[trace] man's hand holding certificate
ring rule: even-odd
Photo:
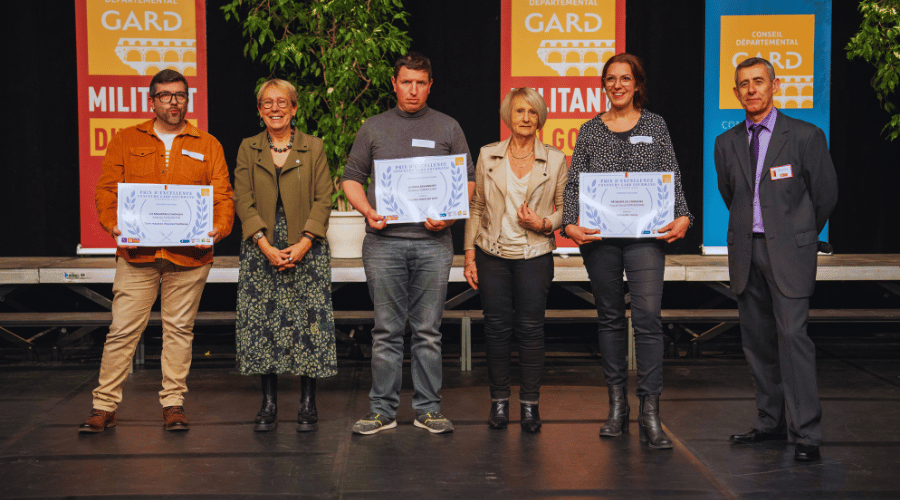
[[[386,218],[387,223],[425,222],[427,218],[438,220],[464,219],[469,217],[469,208],[466,157],[462,155],[417,157],[392,160],[374,160],[376,184],[376,212]]]
[[[672,222],[674,218],[674,172],[617,172],[615,173],[580,173],[579,210],[580,226],[592,229],[600,229],[600,238],[657,238],[661,234],[659,230]]]
[[[212,245],[215,238],[208,233],[213,232],[213,186],[200,185],[146,184],[118,183],[117,226],[121,234],[115,236],[118,245],[127,247],[134,246],[168,247],[179,246]]]

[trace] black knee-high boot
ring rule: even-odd
[[[316,379],[311,377],[301,376],[301,392],[297,423],[297,432],[303,432],[316,431],[318,427],[317,422],[317,413],[315,396],[316,390]]]
[[[276,429],[277,425],[277,374],[261,374],[263,398],[261,408],[256,417],[255,422],[254,431],[263,432],[271,431]]]

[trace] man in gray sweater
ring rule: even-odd
[[[353,425],[353,433],[372,434],[395,427],[402,377],[403,337],[407,320],[412,330],[412,378],[414,387],[413,406],[416,412],[415,425],[434,433],[452,432],[453,424],[440,413],[440,391],[442,380],[442,362],[440,326],[453,254],[450,226],[455,221],[429,219],[423,223],[401,223],[388,225],[384,217],[376,212],[374,160],[465,154],[468,173],[468,197],[474,192],[475,168],[462,130],[454,119],[427,106],[426,102],[433,81],[430,61],[420,54],[412,52],[396,61],[392,84],[398,100],[398,107],[367,119],[357,134],[343,175],[343,188],[350,203],[367,218],[368,225],[363,247],[363,260],[370,296],[374,304],[375,322],[373,330],[372,367],[373,381],[370,393],[370,412]],[[372,179],[367,194],[363,186],[367,179]]]

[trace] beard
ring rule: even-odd
[[[180,124],[184,121],[187,111],[187,106],[186,103],[181,107],[175,107],[175,105],[169,104],[164,105],[162,109],[158,106],[154,108],[156,114],[158,118],[169,125],[175,126]],[[178,109],[179,113],[175,115],[171,114],[172,109]]]

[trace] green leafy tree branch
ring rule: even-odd
[[[864,15],[859,32],[854,35],[846,47],[848,59],[860,58],[875,66],[876,70],[871,83],[882,106],[888,113],[893,113],[883,130],[892,141],[900,137],[900,113],[894,113],[896,106],[892,100],[892,96],[900,82],[900,0],[862,0],[858,9]]]
[[[234,0],[222,8],[226,20],[233,18],[242,24],[245,39],[244,55],[261,62],[270,70],[270,77],[284,78],[294,84],[298,91],[297,128],[324,140],[325,150],[335,188],[332,206],[340,211],[351,209],[339,184],[355,135],[366,118],[385,111],[394,104],[390,79],[393,75],[393,60],[408,52],[411,40],[408,34],[397,25],[409,25],[401,0]],[[268,77],[259,79],[258,85],[263,83]]]

